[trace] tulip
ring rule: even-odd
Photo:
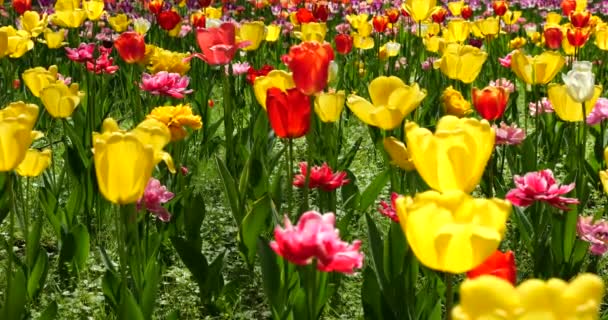
[[[33,141],[34,135],[32,131],[38,116],[38,107],[33,104],[27,104],[21,101],[11,103],[5,108],[0,110],[0,172],[4,172],[13,170],[22,162],[26,155],[28,149]]]
[[[562,75],[562,78],[566,86],[567,91],[569,95],[575,102],[580,103],[584,102],[593,98],[594,93],[595,77],[594,73],[592,71],[592,66],[591,62],[585,61],[574,61],[571,69],[566,75]]]
[[[146,57],[145,61],[149,62],[148,69],[153,74],[157,73],[161,71],[166,71],[170,73],[177,73],[184,76],[190,69],[190,64],[187,59],[189,55],[185,53],[174,52],[149,45],[146,45]]]
[[[427,20],[439,7],[436,6],[436,0],[407,0],[401,5],[409,15],[413,21],[417,22],[416,23]]]
[[[119,14],[115,16],[113,16],[108,18],[108,22],[114,31],[120,33],[126,30],[127,30],[128,27],[131,21],[126,14]],[[158,22],[160,23],[162,27],[162,23]]]
[[[65,38],[65,29],[60,29],[56,31],[52,31],[51,29],[46,29],[43,34],[44,36],[44,43],[46,43],[48,48],[51,49],[57,49],[67,45],[67,42],[64,42]]]
[[[500,19],[493,17],[488,17],[488,18],[475,21],[473,29],[477,36],[481,38],[483,37],[488,38],[493,38],[497,36],[500,30]]]
[[[406,171],[411,171],[415,169],[415,167],[411,159],[410,153],[404,143],[400,141],[393,137],[384,138],[383,143],[384,148],[391,160],[391,164],[392,164]]]
[[[374,42],[374,38],[367,36],[363,36],[355,32],[355,33],[352,34],[353,42],[353,46],[358,49],[364,50],[368,50],[374,48],[375,43]]]
[[[421,177],[432,189],[442,192],[453,190],[459,190],[469,193],[479,184],[486,165],[491,156],[494,147],[495,133],[487,121],[468,118],[460,119],[454,116],[444,116],[438,121],[434,136],[428,129],[422,128],[411,121],[405,124],[407,146],[417,170]]]
[[[601,278],[594,274],[587,273],[579,275],[568,283],[563,280],[555,278],[546,281],[537,279],[530,279],[523,282],[516,288],[509,281],[493,276],[482,276],[478,278],[465,280],[460,287],[460,303],[451,311],[453,320],[486,319],[598,319],[604,291],[604,284]]]
[[[277,24],[271,24],[266,27],[266,36],[265,40],[268,42],[276,42],[279,38],[281,34],[281,26]]]
[[[598,28],[595,33],[595,44],[600,50],[607,51],[608,49],[608,28],[607,26],[603,26]]]
[[[221,18],[223,14],[222,9],[218,8],[210,7],[206,7],[205,9],[204,7],[204,12],[207,19],[221,19]]]
[[[589,26],[590,18],[591,18],[591,14],[590,12],[585,10],[586,11],[576,11],[572,12],[569,16],[572,26],[576,28],[585,28]]]
[[[585,115],[583,115],[583,111],[582,104],[573,100],[568,92],[566,85],[550,84],[547,91],[549,100],[553,106],[554,109],[559,118],[565,121],[575,122],[580,121],[584,121],[591,112],[602,92],[602,87],[598,85],[594,87],[594,93],[591,99],[585,101]]]
[[[48,70],[42,67],[37,67],[28,69],[23,72],[22,77],[26,85],[35,97],[40,97],[41,90],[53,83],[55,83],[57,79],[57,73],[58,71],[57,66],[53,65],[48,68]]]
[[[498,250],[497,250],[480,265],[473,269],[467,272],[467,279],[473,279],[485,275],[490,275],[498,277],[508,281],[515,286],[517,277],[516,270],[515,257],[513,251],[508,251],[504,253]]]
[[[144,37],[140,34],[133,31],[129,31],[121,34],[114,42],[114,46],[118,52],[120,56],[125,62],[130,64],[135,63],[139,63],[143,61],[145,57],[145,46]]]
[[[330,93],[322,93],[318,94],[315,98],[314,105],[314,110],[317,115],[322,122],[335,122],[339,120],[340,116],[345,104],[345,94],[343,90],[339,91]]]
[[[348,15],[346,16],[346,20],[350,23],[353,28],[358,30],[362,27],[368,25],[368,21],[369,15],[367,14],[361,14],[357,15]]]
[[[296,86],[303,94],[310,95],[322,91],[327,84],[329,73],[329,64],[334,58],[333,50],[328,43],[322,44],[313,41],[311,42],[304,42],[298,45],[292,46],[289,51],[287,64],[289,68],[293,73],[293,79]]]
[[[302,24],[301,28],[301,32],[299,34],[302,41],[315,41],[323,44],[327,31],[327,25],[324,23],[311,22]]]
[[[51,163],[52,153],[50,149],[46,149],[42,151],[39,151],[35,149],[28,149],[23,160],[17,167],[14,171],[21,176],[28,177],[36,177],[40,175]]]
[[[247,22],[242,24],[238,31],[238,35],[242,41],[248,41],[251,43],[242,49],[246,51],[252,51],[258,49],[262,41],[265,37],[265,26],[263,22],[259,21],[255,21],[253,22]]]
[[[570,16],[571,12],[572,12],[576,9],[577,5],[576,1],[574,0],[562,0],[561,5],[562,11],[565,16]]]
[[[176,106],[163,106],[154,108],[146,118],[149,119],[154,119],[162,123],[167,127],[168,127],[171,133],[171,141],[176,141],[181,140],[186,137],[187,133],[185,127],[188,127],[194,130],[198,130],[202,128],[202,124],[201,117],[197,115],[194,115],[190,106],[180,104]]]
[[[149,92],[153,95],[159,95],[168,96],[177,99],[183,99],[185,95],[193,92],[193,90],[189,90],[187,89],[190,79],[188,76],[182,76],[177,73],[169,73],[165,71],[161,71],[153,75],[145,73],[142,76],[142,81],[140,85],[140,89]]]
[[[465,4],[465,1],[463,0],[459,0],[461,1],[455,1],[449,2],[448,1],[447,6],[451,14],[455,17],[457,17],[461,15],[461,12]]]
[[[75,83],[72,83],[69,88],[64,82],[58,82],[47,86],[40,91],[40,97],[47,111],[52,117],[59,118],[65,118],[69,117],[80,103],[80,98],[85,94],[79,90],[79,86]]]
[[[12,2],[12,6],[15,11],[18,15],[22,15],[25,12],[31,10],[32,5],[31,0],[13,0]]]
[[[78,9],[64,10],[59,10],[54,13],[51,17],[51,21],[55,24],[61,27],[68,28],[79,28],[83,24],[87,17],[87,12],[81,9],[77,8]]]
[[[339,34],[334,37],[335,47],[337,52],[343,55],[347,54],[352,50],[353,44],[353,39],[350,35],[346,34]]]
[[[586,43],[589,38],[590,34],[590,30],[586,29],[576,28],[568,28],[567,33],[567,38],[569,43],[573,46],[578,48],[582,47]]]
[[[233,58],[236,51],[239,47],[236,42],[235,35],[236,29],[234,23],[227,22],[222,24],[218,27],[198,29],[196,35],[198,44],[203,54],[194,54],[193,56],[197,57],[212,65],[221,65],[229,63]]]
[[[473,16],[473,11],[471,7],[467,5],[466,5],[462,8],[461,13],[462,18],[467,19],[471,18],[472,14]]]
[[[140,210],[144,208],[155,215],[160,220],[164,222],[170,221],[171,215],[167,209],[162,206],[162,204],[166,203],[174,198],[174,194],[168,191],[166,187],[162,185],[160,181],[152,177],[147,184],[143,196],[137,201],[137,209]]]
[[[310,175],[306,172],[309,170],[307,162],[302,162],[299,164],[300,168],[300,173],[294,176],[293,185],[299,188],[304,188],[306,185],[306,181],[308,178],[308,189],[320,189],[326,192],[331,192],[351,182],[347,177],[347,173],[344,171],[338,171],[334,172],[327,163],[323,163],[322,166],[313,166],[310,170]]]
[[[157,21],[161,28],[167,31],[173,30],[181,21],[181,16],[175,11],[171,10],[167,10],[162,12],[157,15]]]
[[[448,42],[458,42],[462,43],[466,41],[470,34],[471,29],[470,22],[463,19],[458,18],[448,22],[447,27],[447,33],[444,32],[444,36]]]
[[[438,8],[431,16],[433,22],[436,23],[440,24],[444,22],[448,12],[445,8],[441,7]]]
[[[206,17],[202,11],[197,11],[199,12],[195,12],[190,15],[190,21],[193,27],[196,28],[205,28],[206,26]]]
[[[295,16],[297,24],[300,24],[307,23],[315,21],[315,18],[311,11],[305,8],[300,8],[296,11]]]
[[[391,24],[394,24],[398,21],[399,17],[399,10],[396,8],[389,8],[385,10],[385,14],[386,14]]]
[[[448,86],[444,91],[441,97],[442,102],[444,111],[447,115],[451,115],[459,117],[464,117],[472,112],[470,102],[464,99],[460,91],[454,90],[452,86]]]
[[[472,98],[473,104],[480,115],[485,119],[489,121],[493,121],[499,119],[503,114],[506,108],[509,96],[509,94],[504,87],[488,86],[482,90],[475,88],[472,91]]]
[[[519,51],[514,52],[511,59],[511,68],[518,78],[528,84],[547,84],[553,79],[565,64],[565,58],[558,53],[550,51],[546,51],[539,55],[533,57],[525,55],[524,53],[518,50]]]
[[[606,233],[608,235],[608,222],[602,219],[600,220],[594,221],[594,217],[590,216],[584,217],[579,215],[577,222],[577,235],[584,241],[590,243],[589,251],[592,255],[599,256],[603,256],[608,250],[608,243],[604,241]],[[601,183],[604,183],[603,179]]]
[[[492,3],[492,7],[496,15],[501,17],[504,16],[508,9],[508,5],[506,1],[502,0],[497,0]]]
[[[113,119],[109,118],[104,121],[102,133],[93,133],[93,149],[95,169],[100,192],[109,201],[116,204],[126,204],[135,203],[142,197],[155,165],[164,158],[164,160],[170,162],[171,156],[162,152],[162,148],[170,141],[171,133],[165,125],[155,120],[146,120],[129,132],[125,132],[119,129],[117,124]]]
[[[33,11],[26,11],[21,17],[21,29],[27,31],[32,37],[36,37],[45,30],[48,23],[48,19],[46,14],[41,15],[37,12]]]
[[[388,17],[384,15],[379,15],[381,16],[376,16],[372,19],[372,23],[375,31],[379,33],[384,33],[386,30],[389,22]]]
[[[520,11],[512,11],[508,10],[502,17],[502,21],[507,25],[512,25],[518,22],[522,15],[522,12]]]
[[[104,11],[104,5],[105,7],[104,1],[92,0],[88,1],[84,1],[82,2],[82,6],[87,15],[87,18],[92,21],[96,21],[99,20]]]
[[[267,91],[267,97],[266,102],[269,121],[276,135],[281,138],[298,138],[303,136],[308,132],[310,125],[310,108],[309,97],[295,88],[284,91],[278,88],[272,88]]]
[[[422,101],[426,96],[426,90],[421,90],[416,82],[411,86],[406,85],[401,79],[394,76],[389,77],[381,76],[371,81],[368,87],[368,91],[371,99],[371,104],[368,100],[356,95],[350,95],[347,100],[347,105],[352,112],[362,121],[366,124],[386,130],[390,130],[395,128],[400,125],[404,118],[420,105]]]
[[[544,29],[544,35],[545,43],[548,48],[553,50],[557,50],[561,48],[561,46],[563,39],[563,33],[560,27],[558,26],[549,26]]]
[[[455,273],[460,273],[468,271],[478,266],[496,251],[506,231],[506,223],[511,211],[511,206],[508,202],[498,198],[486,199],[476,199],[461,191],[448,191],[441,193],[434,191],[420,192],[413,198],[399,197],[396,201],[396,209],[400,224],[410,247],[417,258],[423,265],[434,270]]]
[[[163,6],[163,0],[151,0],[148,5],[148,10],[149,8],[150,12],[157,16],[160,12],[161,13]]]
[[[291,73],[288,73],[282,70],[272,70],[265,76],[258,76],[254,81],[254,92],[256,99],[261,106],[267,111],[267,106],[266,102],[267,98],[267,91],[271,88],[277,88],[285,92],[289,89],[295,88],[295,84]]]
[[[313,11],[313,15],[318,21],[322,22],[326,22],[328,18],[329,14],[329,9],[327,5],[321,4],[315,4],[314,10]]]
[[[488,55],[486,53],[475,47],[467,45],[453,44],[448,44],[444,50],[442,58],[437,62],[441,71],[449,78],[459,80],[465,83],[472,83],[478,75]]]

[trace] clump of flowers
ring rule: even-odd
[[[311,263],[315,258],[317,262],[316,269],[326,272],[336,271],[342,273],[352,274],[354,270],[362,267],[364,255],[360,252],[361,241],[357,240],[350,244],[341,240],[338,231],[335,227],[335,217],[333,213],[320,214],[314,211],[308,211],[301,216],[297,224],[293,225],[286,215],[284,222],[284,227],[276,226],[274,233],[276,239],[269,244],[272,250],[285,259],[297,265],[306,265]]]
[[[604,255],[608,250],[608,222],[604,220],[593,221],[593,217],[589,216],[590,217],[579,217],[577,223],[577,233],[580,238],[585,241],[590,243],[589,251],[594,255]]]
[[[310,173],[308,188],[311,189],[319,188],[325,191],[329,192],[349,183],[351,181],[345,177],[347,177],[347,172],[335,172],[335,174],[326,162],[321,166],[313,166]],[[293,185],[299,188],[305,188],[308,165],[306,162],[300,162],[300,171],[302,172],[294,177]]]
[[[164,222],[170,221],[171,215],[166,208],[161,205],[166,203],[175,197],[173,193],[167,190],[166,186],[162,185],[160,181],[151,177],[146,186],[143,196],[137,201],[137,209],[140,210],[144,208],[155,215],[160,220]]]
[[[577,198],[569,198],[561,196],[571,192],[575,187],[575,183],[563,186],[558,184],[553,176],[553,172],[549,169],[545,169],[537,172],[530,172],[523,176],[515,175],[514,180],[516,187],[507,193],[506,199],[514,205],[521,207],[526,207],[537,201],[545,202],[552,206],[561,210],[571,210],[567,205],[580,203]]]
[[[493,125],[496,135],[495,142],[496,145],[517,145],[521,143],[525,139],[526,135],[524,129],[518,127],[516,124],[508,125],[501,121],[500,126]]]
[[[193,90],[187,90],[190,78],[186,76],[182,76],[178,73],[170,73],[165,71],[161,71],[153,75],[146,73],[142,74],[142,81],[140,84],[140,88],[145,91],[149,92],[154,95],[158,95],[169,96],[178,99],[184,98],[186,94],[192,94]]]

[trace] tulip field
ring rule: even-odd
[[[284,320],[349,319],[384,320],[577,320],[608,319],[608,264],[608,78],[608,0],[574,0],[9,0],[0,2],[0,320],[43,319],[263,319]]]

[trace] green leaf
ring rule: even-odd
[[[563,254],[566,261],[570,261],[571,256],[573,247],[577,238],[577,219],[578,217],[577,212],[574,211],[564,212],[565,218],[563,230]]]
[[[390,178],[390,167],[378,175],[368,186],[364,191],[361,197],[359,208],[362,211],[366,211],[376,200],[386,185]]]
[[[343,170],[349,168],[353,161],[360,147],[364,137],[360,137],[354,144],[351,148],[344,156],[339,162],[338,168],[335,169],[337,170]]]
[[[72,229],[71,233],[75,242],[75,248],[73,261],[78,270],[79,271],[84,270],[86,265],[90,250],[90,241],[89,234],[86,227],[82,224],[78,224]]]
[[[122,291],[121,298],[121,302],[119,307],[118,320],[145,320],[144,316],[130,290],[126,289]]]
[[[216,156],[215,159],[216,165],[221,178],[227,200],[228,200],[233,216],[237,225],[240,225],[242,220],[242,214],[239,210],[239,195],[237,190],[237,186],[234,179],[225,164],[220,158]]]
[[[240,226],[241,232],[241,239],[246,248],[247,252],[245,252],[246,257],[249,264],[252,265],[255,261],[257,242],[259,236],[271,227],[271,203],[269,195],[265,195],[264,197],[254,202],[251,209],[244,219]]]
[[[46,308],[39,317],[38,320],[55,320],[57,317],[58,310],[58,306],[56,301],[52,301]]]
[[[10,173],[4,172],[0,172],[0,224],[2,224],[2,221],[5,219],[9,212],[10,204],[10,193],[8,188],[10,187],[8,182]]]
[[[195,240],[200,242],[200,229],[206,214],[206,210],[204,197],[200,194],[196,194],[185,198],[183,202],[185,206],[183,211],[184,215],[185,223],[186,238],[189,240]]]
[[[113,308],[117,308],[120,297],[120,281],[114,272],[107,269],[102,279],[102,289],[104,296]]]
[[[144,276],[145,280],[144,286],[141,297],[141,310],[143,315],[145,319],[151,319],[152,317],[158,291],[158,285],[160,281],[161,277],[161,268],[157,261],[151,259],[147,264]]]
[[[364,319],[370,320],[383,319],[393,319],[387,317],[390,316],[390,312],[385,315],[383,311],[383,300],[381,291],[374,272],[371,267],[366,267],[363,273],[363,283],[361,289],[362,306],[364,311]]]
[[[25,276],[21,268],[19,268],[13,271],[11,279],[10,286],[6,292],[5,302],[0,313],[2,319],[22,319],[25,310],[26,298],[27,294],[26,290],[27,286]]]
[[[369,261],[375,272],[378,285],[381,291],[384,292],[389,285],[387,282],[387,278],[384,272],[384,260],[383,256],[384,252],[384,247],[382,239],[376,225],[372,219],[369,214],[365,214],[368,232],[369,243],[371,254],[370,260]]]
[[[46,251],[40,248],[35,263],[28,276],[27,283],[27,289],[29,298],[32,300],[36,297],[39,291],[44,285],[48,270],[48,259]]]
[[[260,257],[261,263],[262,277],[265,294],[268,298],[271,306],[277,310],[281,310],[283,306],[281,304],[282,299],[279,298],[282,296],[283,291],[281,287],[281,271],[277,262],[277,257],[273,250],[269,246],[267,241],[262,238],[259,238],[258,243],[258,252]]]

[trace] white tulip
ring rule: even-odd
[[[565,75],[561,75],[566,87],[568,95],[576,102],[581,103],[591,100],[594,96],[595,76],[592,71],[592,66],[591,62],[585,61],[577,61],[573,63],[572,69]]]

